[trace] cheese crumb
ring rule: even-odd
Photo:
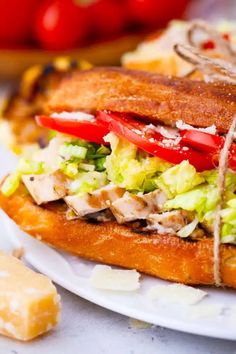
[[[197,128],[185,123],[181,120],[178,120],[176,123],[176,127],[180,130],[195,130],[199,131],[204,132],[215,135],[217,131],[216,130],[216,126],[214,124],[208,127],[204,128]]]
[[[55,300],[57,293],[56,288],[48,278],[29,269],[19,260],[15,257],[6,255],[0,252],[0,326],[0,333],[24,341],[29,340],[47,331],[56,325],[58,321],[60,310],[60,303]]]
[[[86,121],[93,122],[95,121],[95,117],[94,115],[83,112],[67,112],[66,111],[59,113],[55,113],[51,114],[51,117],[55,118],[72,120],[80,122],[81,121]]]
[[[17,257],[15,258],[21,259],[24,255],[24,248],[22,247],[18,248],[13,249],[12,254],[12,256]]]
[[[140,284],[139,280],[140,274],[135,270],[125,270],[113,269],[109,266],[101,265],[96,265],[93,269],[90,279],[90,284],[94,287],[99,289],[119,291],[134,291],[140,288]]]
[[[157,285],[151,288],[147,291],[147,297],[151,300],[166,300],[164,301],[188,305],[192,305],[197,303],[201,301],[207,294],[205,291],[181,284],[169,284],[167,285]]]
[[[133,318],[129,318],[129,324],[131,328],[138,329],[147,329],[152,327],[153,325],[147,322],[139,320]]]

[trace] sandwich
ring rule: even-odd
[[[30,235],[54,247],[93,261],[133,269],[157,277],[186,284],[223,285],[236,288],[236,226],[235,222],[236,208],[236,146],[233,141],[236,109],[236,86],[229,83],[207,83],[186,78],[172,78],[153,73],[117,68],[101,67],[69,74],[55,91],[48,101],[48,114],[36,116],[37,125],[54,130],[56,135],[49,142],[48,146],[33,153],[31,158],[21,159],[15,171],[4,179],[1,186],[0,205],[5,212],[19,227]]]
[[[13,89],[8,98],[4,103],[2,108],[0,124],[0,139],[16,153],[21,153],[25,147],[32,146],[32,144],[36,144],[42,146],[46,145],[50,136],[51,132],[40,127],[35,123],[34,116],[37,114],[42,114],[46,112],[47,101],[49,97],[57,87],[62,79],[67,73],[86,68],[91,68],[90,64],[84,61],[79,61],[73,60],[67,57],[58,57],[48,64],[42,65],[34,65],[25,71],[17,88]]]
[[[165,29],[154,34],[139,44],[137,48],[132,52],[125,53],[122,58],[122,65],[127,68],[131,69],[142,70],[180,77],[187,76],[193,79],[204,80],[204,76],[201,71],[197,70],[191,62],[179,54],[175,49],[176,42],[185,45],[190,45],[199,51],[203,55],[213,60],[218,59],[230,61],[234,61],[234,54],[236,47],[236,41],[235,32],[236,26],[235,22],[225,21],[220,21],[214,24],[210,24],[202,20],[182,21],[172,20]]]

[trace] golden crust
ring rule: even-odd
[[[199,241],[187,241],[175,236],[139,233],[126,226],[111,222],[96,224],[87,221],[77,220],[67,221],[65,215],[65,205],[61,203],[51,203],[41,208],[35,204],[22,186],[13,196],[7,198],[0,194],[0,205],[7,214],[18,224],[20,228],[34,237],[39,238],[44,242],[58,248],[72,253],[84,258],[113,265],[121,266],[127,268],[134,268],[140,271],[164,279],[189,284],[202,284],[213,285],[213,241],[209,238],[205,238]],[[236,247],[231,245],[221,245],[221,269],[222,279],[225,285],[236,288]]]
[[[225,132],[229,128],[233,116],[236,112],[236,86],[222,83],[215,83],[213,84],[181,78],[172,78],[153,73],[117,68],[104,67],[73,73],[63,80],[61,84],[49,100],[49,111],[72,111],[77,110],[94,111],[103,109],[120,112],[128,112],[140,116],[148,121],[160,121],[167,124],[174,124],[175,121],[181,119],[186,123],[196,126],[205,127],[215,124],[220,132]]]

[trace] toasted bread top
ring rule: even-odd
[[[109,110],[119,112],[125,112],[133,114],[149,122],[161,122],[168,125],[173,125],[176,121],[181,119],[186,123],[194,126],[205,127],[215,124],[219,132],[223,132],[227,131],[231,123],[233,115],[236,113],[236,86],[224,83],[208,83],[190,80],[186,78],[174,78],[163,76],[158,74],[125,69],[121,68],[103,67],[77,72],[70,75],[64,79],[49,101],[49,112],[74,111],[82,110],[84,111]]]

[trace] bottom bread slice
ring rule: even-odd
[[[8,198],[0,194],[0,206],[11,219],[23,230],[32,236],[54,247],[94,261],[134,269],[159,278],[186,284],[200,284],[213,285],[213,239],[209,237],[198,240],[182,239],[176,236],[153,233],[147,234],[138,229],[134,229],[126,225],[120,225],[114,221],[96,223],[84,220],[75,220],[67,221],[66,216],[66,206],[62,203],[50,203],[42,207],[35,204],[23,185],[15,194]],[[232,245],[220,245],[221,263],[221,274],[222,282],[227,286],[236,288],[236,247]]]

